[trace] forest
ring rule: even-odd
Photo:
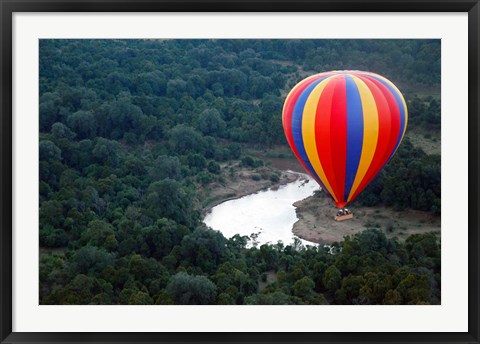
[[[379,229],[369,228],[336,244],[335,255],[320,247],[280,243],[249,247],[250,237],[225,238],[221,233],[205,227],[202,222],[206,190],[225,181],[227,162],[235,162],[254,170],[269,163],[251,156],[251,151],[266,151],[287,146],[280,118],[287,91],[307,75],[334,69],[372,70],[395,81],[404,94],[409,110],[409,131],[395,156],[356,201],[361,205],[421,210],[441,216],[441,155],[424,151],[416,138],[436,143],[440,138],[440,40],[53,40],[40,40],[39,227],[40,257],[40,304],[228,304],[232,305],[289,304],[440,304],[441,281],[440,238],[433,233],[415,234],[402,241],[389,238]],[[277,174],[258,176],[276,182]]]

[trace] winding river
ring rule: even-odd
[[[298,220],[293,203],[311,196],[320,187],[307,175],[301,173],[301,177],[295,181],[279,187],[278,189],[270,189],[245,196],[238,199],[227,201],[212,208],[210,212],[205,217],[203,222],[208,226],[215,230],[222,232],[225,237],[230,238],[237,234],[251,236],[254,234],[258,234],[255,240],[259,246],[266,243],[276,244],[280,240],[286,245],[293,243],[295,237],[292,232],[293,224]],[[317,244],[301,239],[301,242],[305,245],[315,245]],[[254,243],[250,243],[250,247]]]

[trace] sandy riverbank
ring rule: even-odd
[[[293,225],[293,233],[299,237],[306,240],[322,244],[342,241],[344,236],[355,234],[367,228],[378,228],[384,231],[388,237],[395,237],[400,240],[404,240],[409,236],[416,233],[421,233],[434,232],[440,235],[440,227],[441,221],[440,216],[436,216],[430,213],[412,210],[407,210],[398,212],[386,207],[355,207],[355,205],[348,207],[354,213],[354,219],[341,222],[337,222],[333,219],[336,214],[337,209],[328,197],[322,193],[317,192],[312,196],[293,204],[297,207],[297,217],[300,219]]]

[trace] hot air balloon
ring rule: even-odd
[[[282,120],[287,141],[298,160],[310,175],[333,200],[338,208],[344,208],[348,203],[353,201],[393,156],[404,136],[408,119],[407,106],[401,93],[393,83],[384,77],[374,73],[359,71],[333,71],[313,75],[299,82],[289,93],[284,104]]]

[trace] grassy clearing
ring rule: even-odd
[[[436,154],[441,155],[441,140],[440,133],[432,132],[427,133],[416,130],[407,130],[405,136],[410,139],[413,145],[422,149],[425,153],[429,155]]]

